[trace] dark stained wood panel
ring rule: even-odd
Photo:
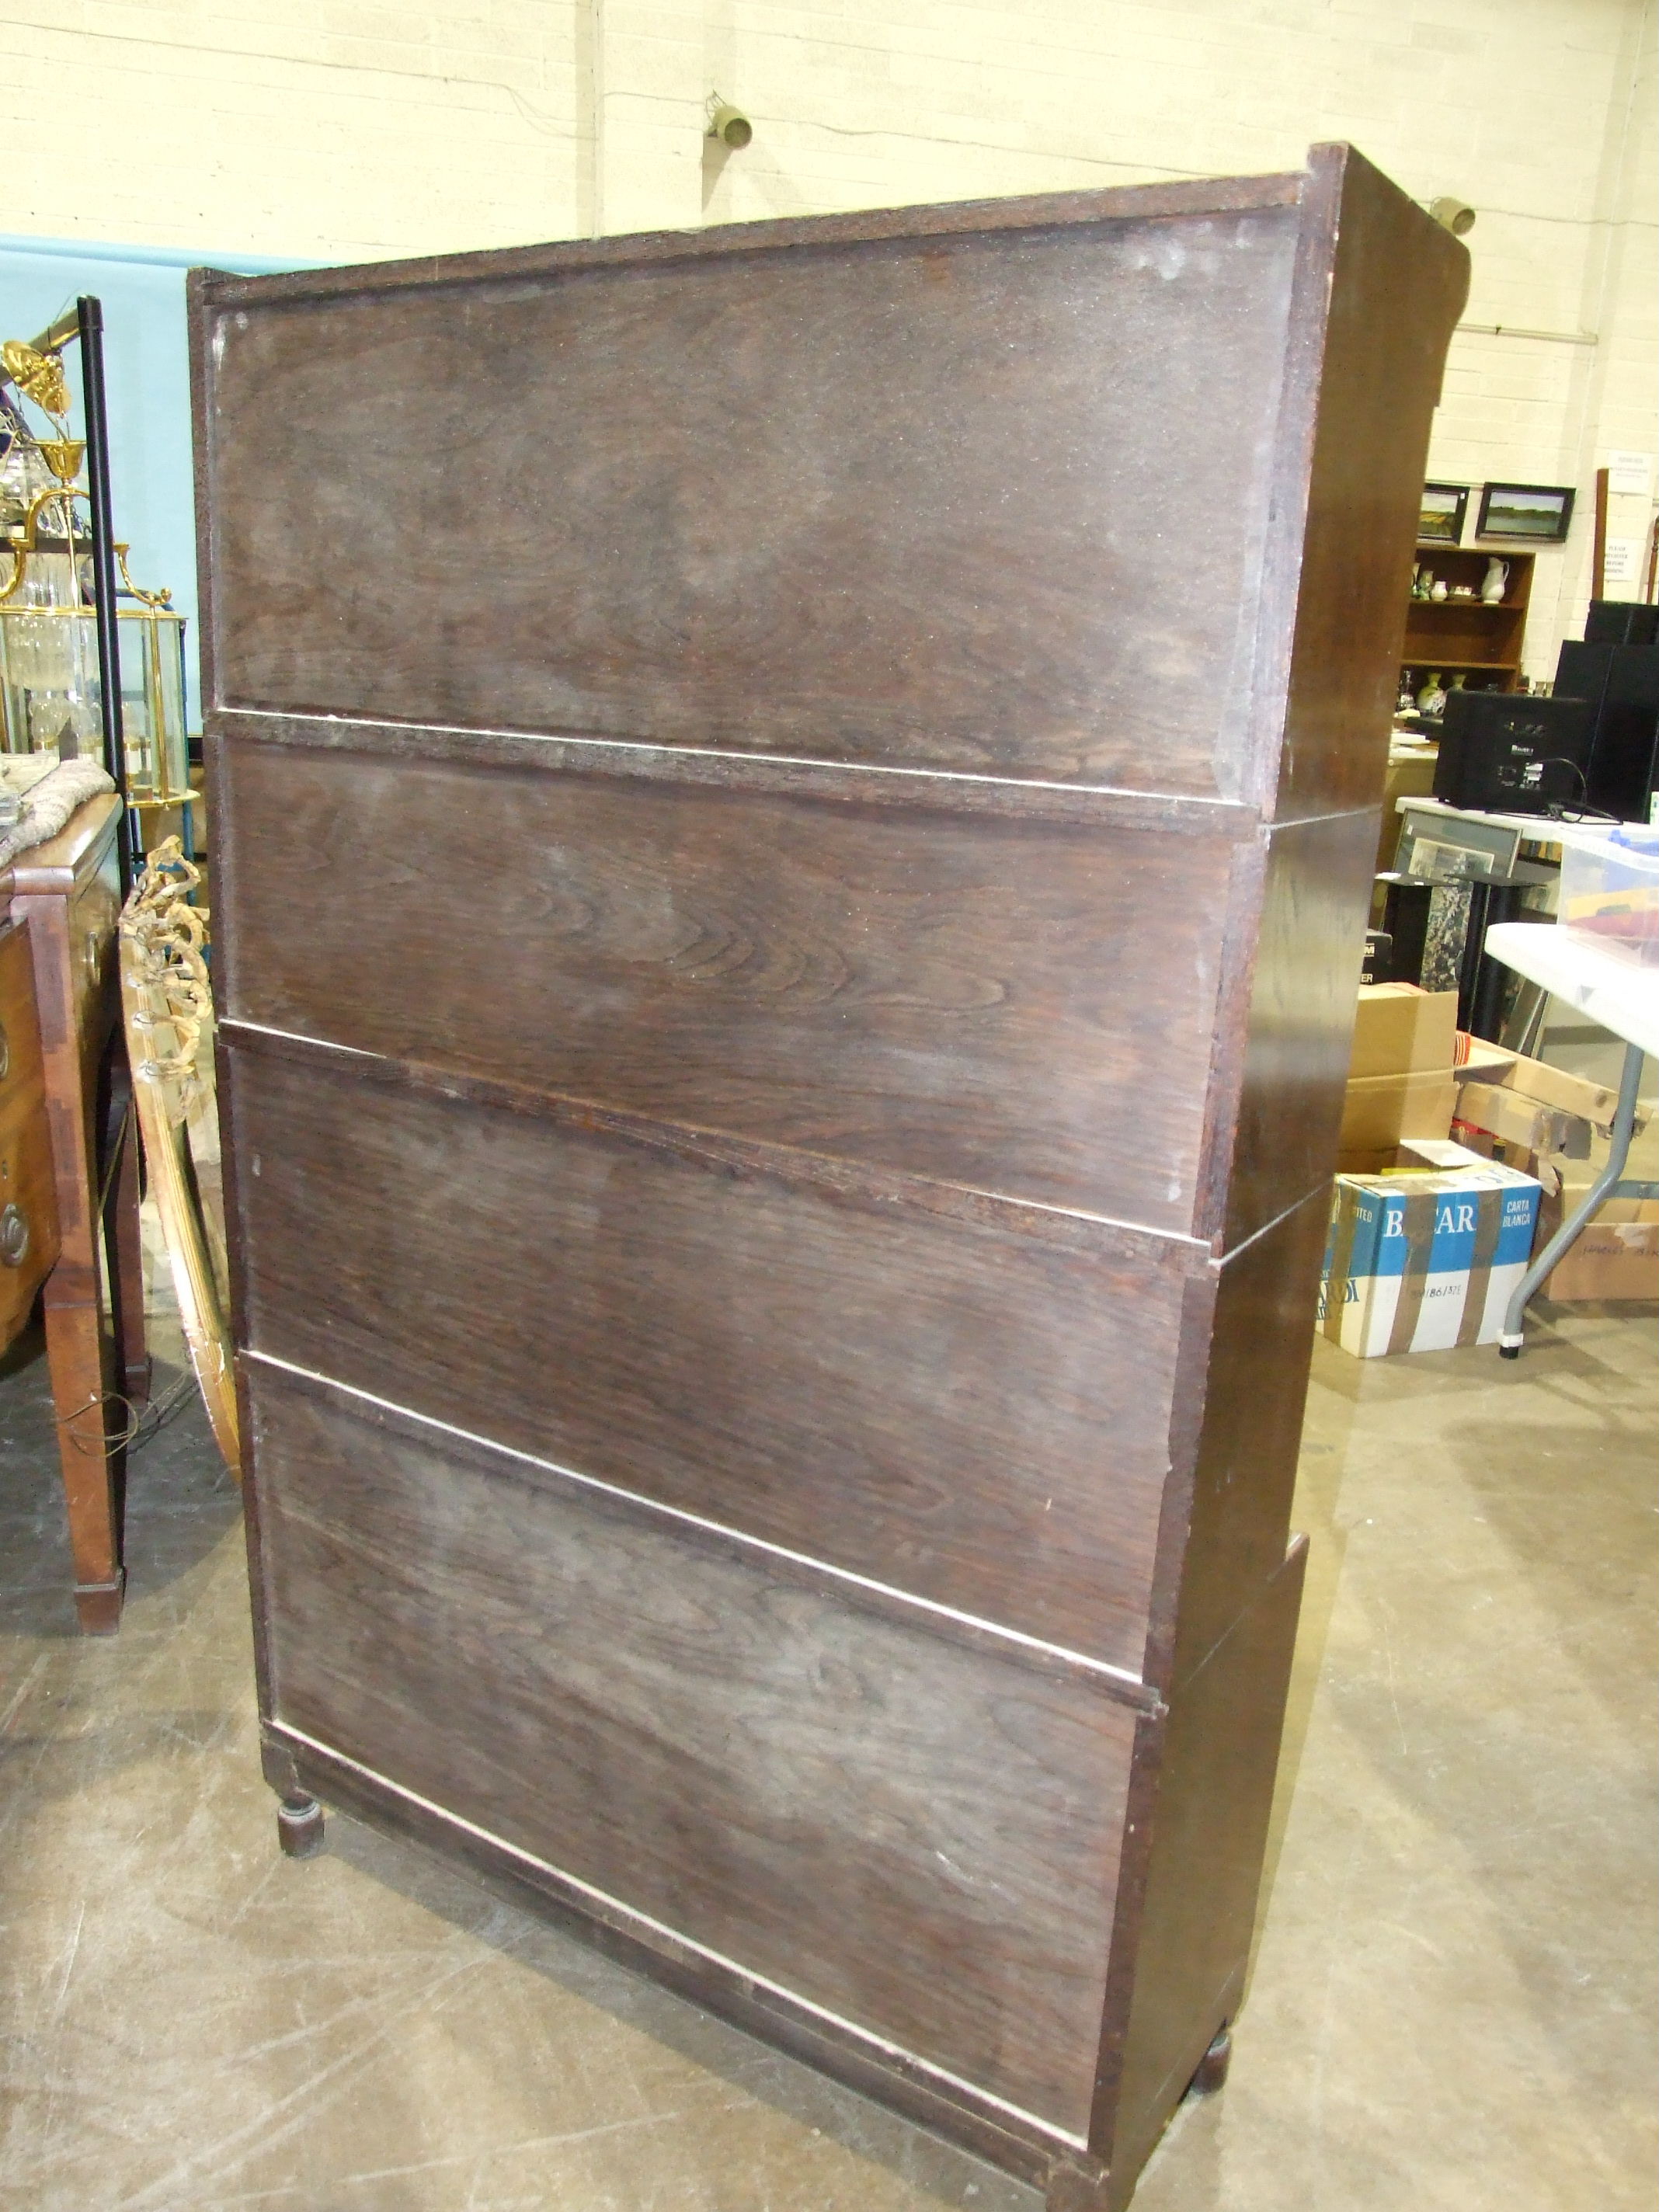
[[[744,252],[586,268],[577,250],[539,283],[478,274],[436,287],[240,307],[215,319],[212,411],[216,703],[614,735],[671,743],[1211,793],[1239,788],[1297,218],[1279,206],[765,251],[757,226]]]
[[[775,1576],[761,1559],[408,1423],[374,1419],[254,1365],[247,1376],[262,1472],[261,1541],[271,1606],[275,1717],[815,2004],[1062,2130],[1085,2132],[1134,1715],[1090,1683],[939,1640]]]
[[[235,1045],[229,1051],[248,1343],[258,1350],[642,1495],[1138,1674],[1144,1648],[1183,1283],[1178,1265],[1054,1246],[1012,1231],[843,1197],[758,1170],[740,1172],[653,1142],[363,1079],[344,1054],[284,1057]]]
[[[1250,973],[1227,991],[1230,1017],[1209,1099],[1217,1142],[1200,1216],[1206,1228],[1224,1224],[1224,1247],[1234,1249],[1329,1182],[1334,1168],[1363,952],[1364,922],[1375,860],[1376,808],[1291,823],[1273,830],[1266,841]]]
[[[1322,346],[1295,348],[1285,408],[1308,446],[1305,522],[1292,574],[1280,554],[1266,596],[1283,606],[1286,618],[1263,623],[1262,704],[1283,717],[1282,736],[1261,750],[1261,800],[1279,821],[1377,805],[1386,764],[1433,410],[1439,398],[1446,343],[1468,290],[1468,253],[1446,230],[1425,231],[1420,210],[1365,162],[1351,160],[1340,178],[1328,172],[1313,180],[1309,213],[1331,221],[1309,222],[1297,277],[1316,312],[1303,322],[1310,334],[1323,316]],[[1276,660],[1284,672],[1285,701],[1266,669]],[[1410,300],[1402,299],[1401,271],[1411,268]]]
[[[1209,1060],[1234,854],[1227,839],[842,804],[787,796],[237,742],[223,746],[218,787],[258,865],[229,859],[219,912],[231,953],[228,1006],[235,1018],[391,1056],[488,1073],[599,1103],[1187,1234],[1194,1231]],[[438,886],[489,883],[460,928]],[[306,928],[294,929],[293,884],[307,883]]]
[[[1160,1542],[1165,1562],[1142,1673],[1167,1694],[1193,1672],[1279,1571],[1285,1557],[1308,1378],[1307,1320],[1315,1299],[1329,1217],[1329,1194],[1323,1182],[1301,1204],[1189,1286],[1182,1374],[1177,1376],[1170,1480]]]
[[[665,1977],[1044,2186],[1050,2212],[1117,2212],[1200,2056],[1240,2001],[1302,1567],[1285,1534],[1407,570],[1438,368],[1468,274],[1458,244],[1350,149],[1320,148],[1304,174],[572,244],[263,280],[191,279],[225,1060],[267,1774],[310,1836],[314,1788],[520,1877]]]
[[[1218,213],[1304,207],[1310,179],[1308,168],[1242,176],[1174,179],[1128,186],[858,210],[830,216],[807,216],[647,233],[615,234],[489,250],[486,264],[493,276],[524,283],[555,280],[571,274],[787,251],[939,239],[988,238],[996,234],[1118,221],[1210,216]],[[252,278],[213,269],[191,272],[210,286],[213,303],[234,309],[252,305],[300,307],[337,297],[417,292],[477,278],[487,258],[477,250],[460,250],[368,264],[318,266]],[[1348,147],[1311,149],[1310,167],[1318,156],[1336,171],[1358,159]]]
[[[1163,1723],[1143,1723],[1141,1757],[1147,1786],[1137,1789],[1122,1876],[1133,1910],[1121,1913],[1113,1964],[1123,2027],[1103,2052],[1101,2142],[1109,2146],[1110,2185],[1102,2212],[1121,2212],[1164,2124],[1181,2100],[1218,2024],[1234,2016],[1244,1992],[1307,1556],[1307,1539],[1299,1536],[1227,1634],[1173,1695]]]

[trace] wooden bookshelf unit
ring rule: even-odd
[[[319,1847],[323,1797],[430,1843],[689,1996],[1047,2192],[1047,2212],[1118,2212],[1188,2086],[1218,2087],[1247,1976],[1307,1547],[1289,1523],[1388,736],[1387,698],[1443,356],[1469,282],[1464,247],[1352,150],[1321,146],[1305,172],[594,239],[357,269],[191,277],[225,1112],[264,1755],[285,1850]],[[331,484],[329,576],[316,562],[318,482]]]
[[[1453,587],[1468,585],[1478,593],[1491,557],[1506,560],[1510,571],[1504,599],[1490,606],[1478,598],[1409,600],[1402,659],[1402,679],[1416,695],[1430,672],[1438,672],[1448,686],[1453,674],[1463,674],[1467,688],[1513,691],[1520,686],[1522,653],[1535,556],[1530,552],[1490,552],[1483,548],[1419,544],[1416,556],[1423,569]]]

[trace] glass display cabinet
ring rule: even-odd
[[[101,753],[101,696],[88,495],[78,480],[87,449],[78,439],[33,437],[17,409],[8,403],[0,416],[0,744],[8,753]],[[172,605],[169,591],[144,589],[131,580],[125,545],[118,544],[118,626],[128,795],[135,805],[189,804],[184,618]],[[6,347],[8,372],[47,410],[56,393],[42,379],[47,362],[13,342]]]

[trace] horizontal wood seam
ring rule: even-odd
[[[1380,817],[1380,804],[1362,804],[1314,813],[1296,813],[1263,817],[1261,826],[1263,835],[1270,839],[1288,837],[1293,833],[1334,822],[1351,820],[1362,816],[1376,818]]]
[[[1000,1644],[1021,1650],[1095,1679],[1115,1702],[1156,1718],[1165,1710],[1159,1695],[1131,1670],[880,1581],[490,1437],[252,1346],[244,1346],[241,1357],[314,1389],[368,1407],[416,1427],[450,1437],[471,1447],[528,1466],[644,1513],[689,1526],[747,1551],[760,1552],[799,1569],[952,1624]]]
[[[1311,1185],[1273,1217],[1237,1243],[1222,1249],[1221,1237],[1217,1237],[1214,1255],[1217,1268],[1224,1267],[1329,1188],[1330,1180],[1328,1176]]]
[[[436,1099],[473,1103],[572,1127],[731,1170],[765,1175],[790,1184],[817,1188],[838,1198],[881,1209],[895,1206],[1109,1258],[1194,1271],[1212,1260],[1212,1242],[1182,1231],[1164,1229],[763,1139],[704,1128],[503,1079],[388,1055],[228,1015],[218,1025],[225,1042],[252,1054],[295,1060],[331,1061],[353,1078]]]
[[[1298,205],[1308,180],[1304,171],[1233,179],[1201,178],[991,200],[961,202],[681,230],[647,232],[252,276],[200,271],[202,299],[210,310],[241,307],[279,307],[317,299],[572,275],[619,265],[651,265],[861,246],[914,245],[932,239],[1047,232],[1158,217],[1265,211]]]
[[[896,2059],[945,2082],[969,2099],[1078,2149],[1087,2149],[1087,2141],[913,2052],[871,2029],[860,2026],[618,1899],[315,1738],[273,1714],[266,1719],[265,1728],[288,1742],[336,1763],[548,1876],[577,1895],[699,1957]]]
[[[482,768],[550,767],[557,771],[855,803],[922,805],[1094,825],[1251,837],[1262,825],[1257,811],[1232,799],[1115,786],[691,744],[563,730],[546,731],[303,713],[244,704],[216,706],[207,718],[211,733],[222,742],[247,742],[355,755],[382,753]]]

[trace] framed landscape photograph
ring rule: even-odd
[[[1565,540],[1576,495],[1571,488],[1487,483],[1483,488],[1477,520],[1477,536],[1554,543]]]
[[[1417,537],[1419,544],[1442,544],[1455,545],[1461,543],[1469,489],[1468,486],[1430,482],[1424,486]]]

